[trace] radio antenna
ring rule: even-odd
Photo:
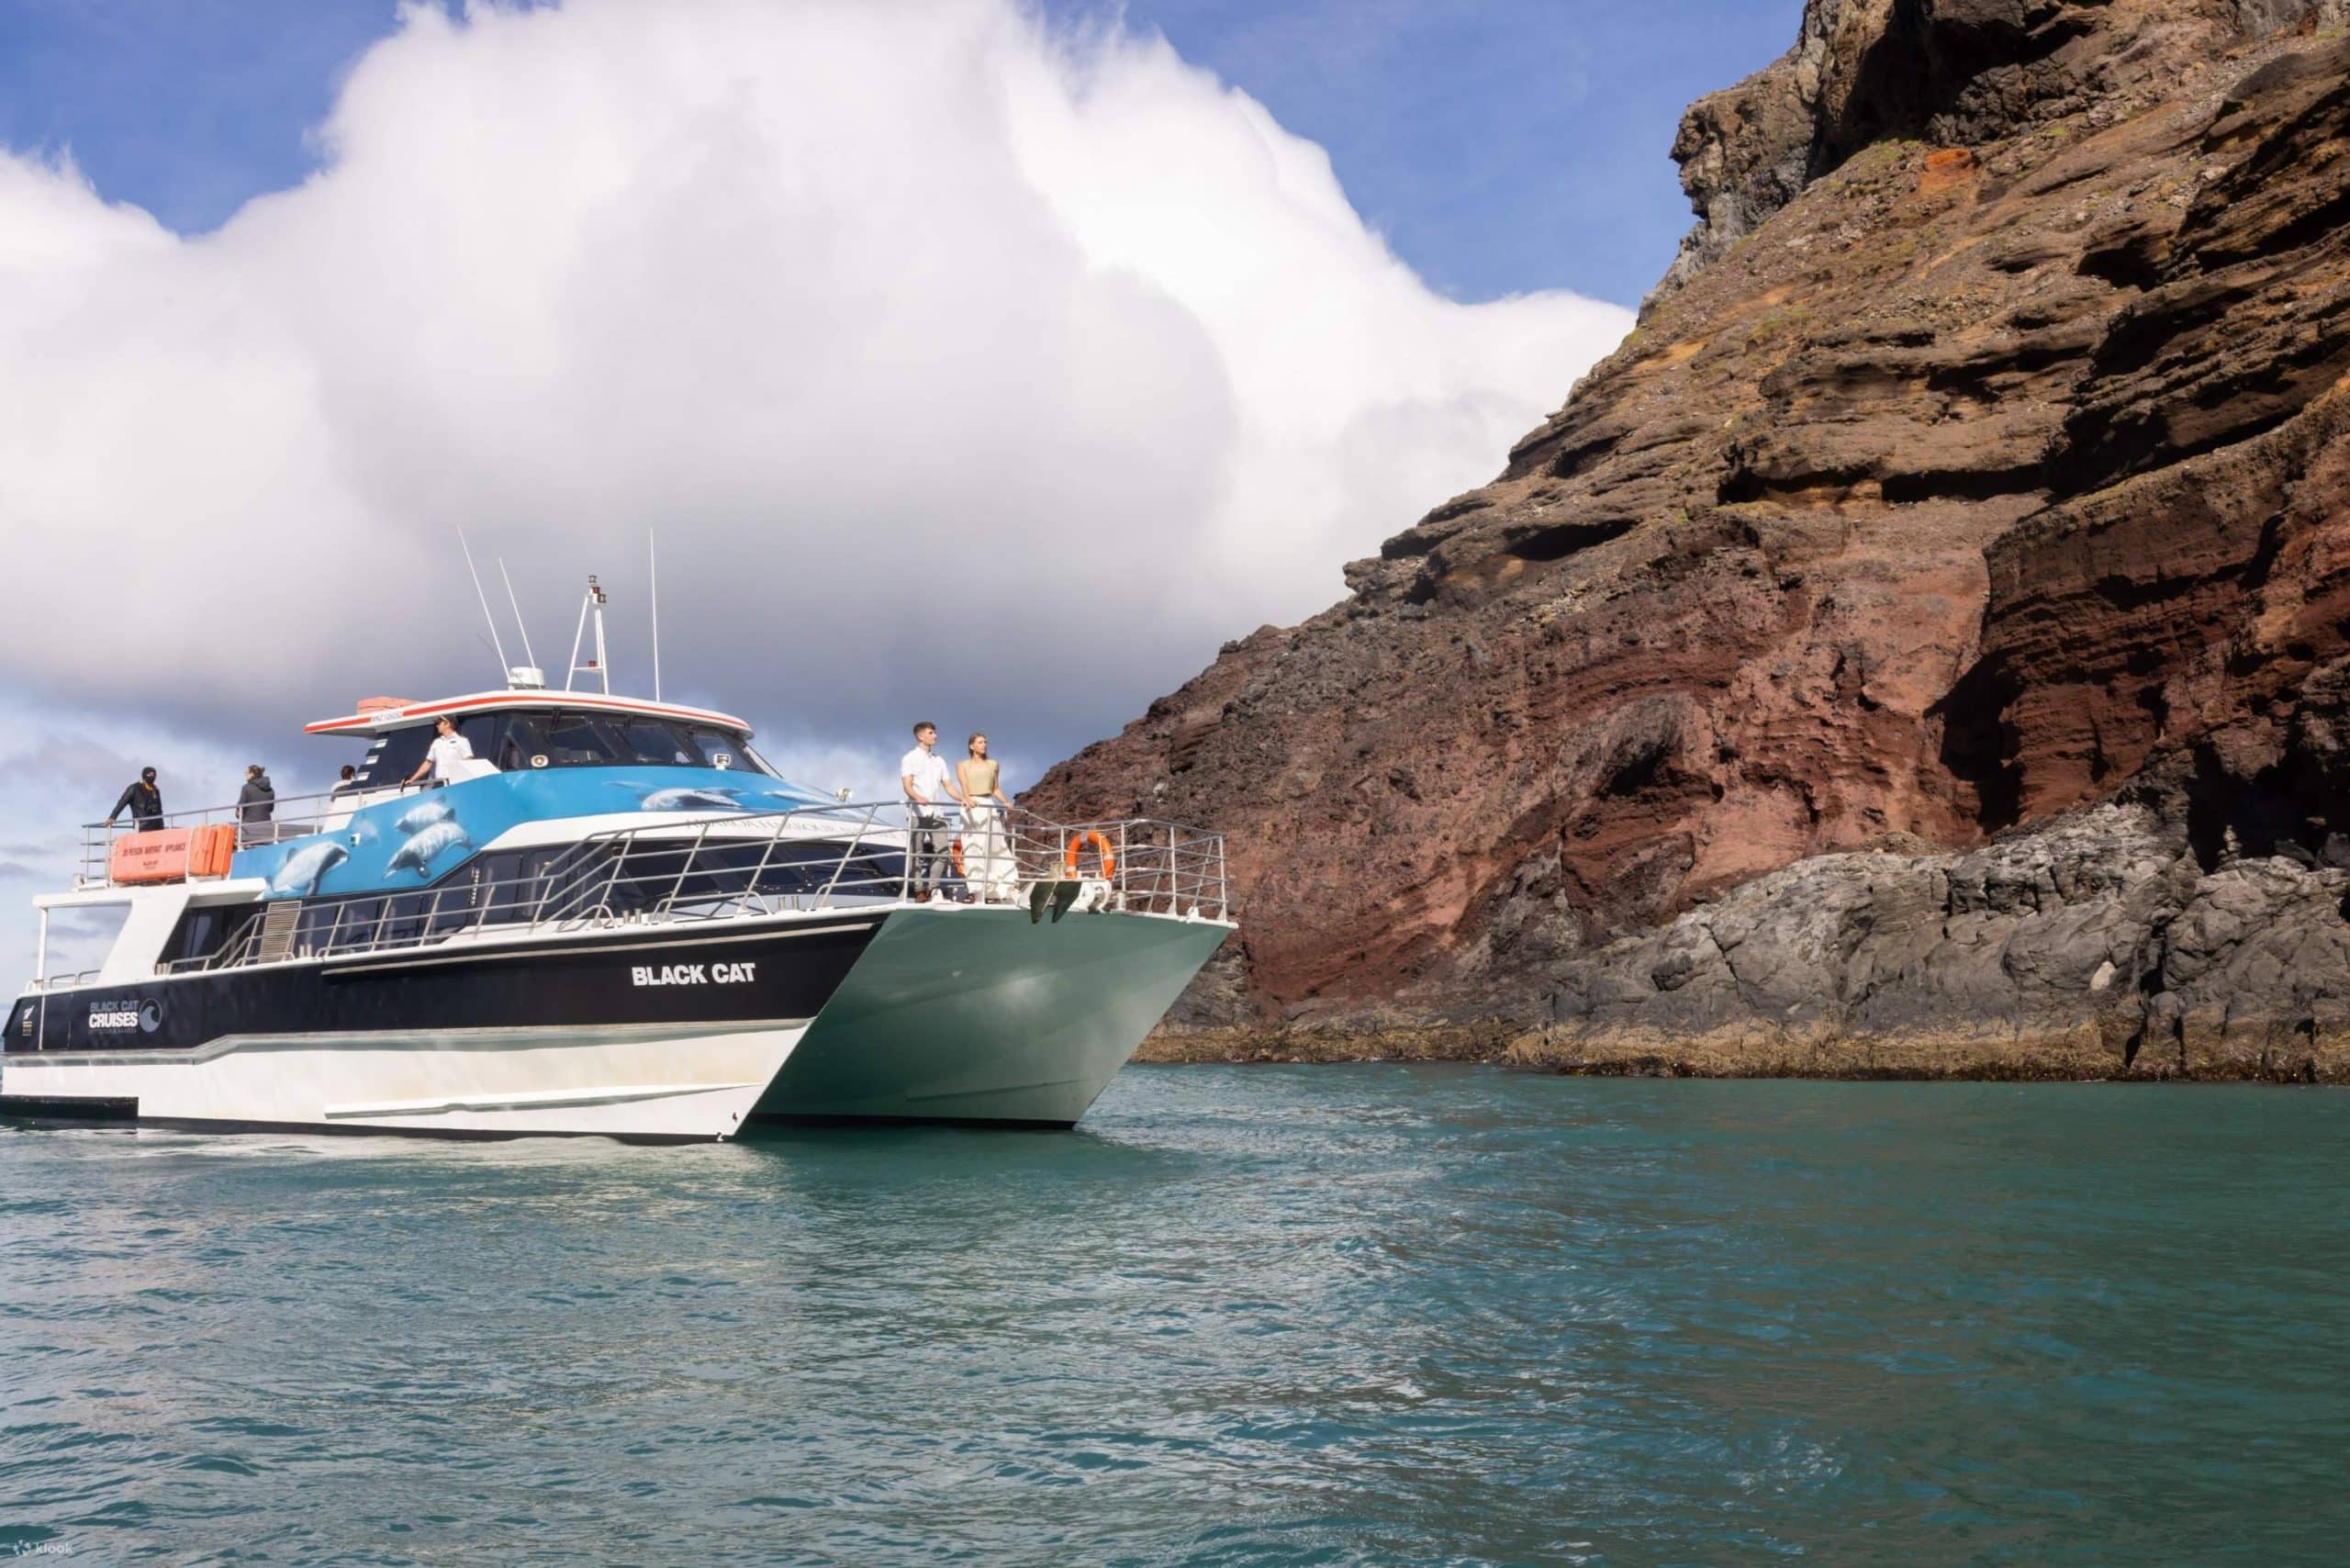
[[[461,528],[459,533],[461,545],[477,597],[493,640],[493,645],[500,668],[500,686],[505,686],[512,678],[502,649],[502,641],[499,637],[476,566],[464,533]]]
[[[657,557],[654,531],[648,529],[648,563],[650,581],[654,695],[656,701],[662,700],[657,585]]]
[[[501,556],[498,560],[498,567],[509,599],[509,604],[516,617],[520,632],[525,647],[526,660],[531,666],[537,667],[537,664],[521,612],[504,562]]]

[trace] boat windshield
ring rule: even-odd
[[[744,771],[774,777],[774,771],[738,732],[647,716],[555,711],[476,714],[458,722],[476,756],[505,771],[585,767],[650,766]],[[364,785],[389,784],[409,776],[423,759],[434,734],[429,726],[409,726],[377,737],[359,769],[356,781]]]

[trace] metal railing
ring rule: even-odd
[[[431,783],[408,784],[404,782],[295,796],[276,796],[267,820],[246,821],[247,808],[232,803],[163,812],[158,824],[165,830],[230,823],[239,829],[238,847],[270,844],[341,829],[356,809],[437,787]],[[140,830],[135,818],[82,824],[76,888],[106,885],[109,879],[113,845],[123,836]]]
[[[282,958],[354,956],[437,944],[467,935],[566,932],[606,925],[714,920],[925,900],[1030,907],[1037,916],[1103,910],[1188,919],[1228,919],[1223,835],[1149,818],[1058,824],[1016,809],[977,817],[956,812],[911,819],[901,802],[802,806],[766,812],[698,813],[689,819],[605,830],[538,855],[538,863],[507,877],[486,875],[484,857],[427,888],[263,902],[218,951],[162,964],[163,973],[231,968]]]

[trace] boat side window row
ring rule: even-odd
[[[773,776],[775,772],[739,733],[650,717],[555,711],[476,714],[461,719],[457,726],[476,756],[505,771],[584,767],[653,766],[742,771]],[[359,769],[356,783],[381,787],[408,778],[422,760],[434,736],[431,727],[415,724],[377,737]]]
[[[626,916],[662,908],[720,910],[750,897],[803,897],[830,891],[842,896],[892,896],[902,888],[906,868],[901,854],[862,845],[819,840],[782,846],[766,845],[639,846],[622,856],[611,849],[583,856],[565,846],[478,855],[431,885],[397,893],[370,892],[306,900],[293,941],[297,953],[316,957],[413,944],[480,926],[603,915]],[[248,961],[263,903],[193,907],[185,912],[161,956],[165,969],[181,970]]]

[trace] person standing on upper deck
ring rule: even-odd
[[[901,786],[908,800],[912,830],[909,841],[909,892],[915,902],[929,902],[943,873],[946,857],[942,844],[946,830],[945,801],[962,801],[944,758],[935,755],[936,725],[925,721],[913,725],[914,747],[904,754],[901,763]]]
[[[262,765],[249,765],[237,804],[241,846],[274,842],[274,835],[271,826],[275,797],[274,788]]]
[[[460,733],[454,720],[444,714],[436,722],[436,737],[429,748],[424,759],[404,782],[416,783],[431,773],[439,785],[458,781],[456,764],[473,760],[475,755],[470,744]]]
[[[134,829],[140,832],[159,830],[163,826],[163,809],[157,783],[157,770],[151,766],[143,768],[138,779],[125,788],[105,821],[110,826],[126,809],[130,812]]]

